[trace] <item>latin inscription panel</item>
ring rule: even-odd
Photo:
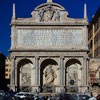
[[[26,30],[19,29],[18,32],[18,46],[23,46],[21,47],[25,46],[23,47],[28,46],[74,46],[72,45],[76,46],[75,45],[77,46],[82,45],[83,38],[82,34],[82,30],[80,29],[81,30],[69,29],[38,29],[30,30],[24,29]]]

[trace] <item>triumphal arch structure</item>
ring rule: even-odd
[[[72,18],[68,17],[68,13],[65,9],[65,8],[58,4],[51,1],[52,0],[47,0],[47,2],[37,6],[31,14],[33,16],[30,18],[16,18],[15,7],[15,5],[13,5],[13,14],[11,22],[11,46],[10,50],[11,64],[11,80],[10,84],[11,88],[15,90],[26,91],[32,91],[36,90],[40,92],[59,92],[63,91],[74,92],[82,92],[84,88],[88,85],[88,58],[87,54],[88,50],[87,41],[87,26],[88,24],[86,16],[86,8],[85,11],[84,18]]]

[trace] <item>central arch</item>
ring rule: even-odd
[[[56,61],[52,59],[47,59],[43,61],[40,66],[40,88],[41,86],[40,91],[43,92],[55,92],[56,81],[57,77],[57,72],[56,74],[57,67],[58,65]]]

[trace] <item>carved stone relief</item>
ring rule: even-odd
[[[68,16],[68,12],[63,10],[61,11],[62,10],[58,8],[53,6],[50,4],[47,5],[47,6],[37,9],[39,10],[34,10],[32,13],[33,19],[34,17],[37,21],[38,19],[38,22],[60,22],[60,18],[61,20],[64,16],[66,18]]]
[[[47,82],[44,84],[49,85],[53,85],[56,77],[57,77],[55,70],[52,68],[52,65],[48,65],[46,68],[45,73],[44,71],[45,76],[44,74],[45,78],[45,82]]]
[[[39,10],[38,14],[40,19],[38,20],[47,22],[52,21],[60,21],[60,11],[57,9],[52,9],[54,8],[50,5],[48,5],[47,8],[41,9]]]
[[[55,91],[55,87],[53,87],[57,85],[56,80],[57,82],[58,75],[57,68],[54,67],[58,67],[57,66],[49,64],[49,65],[46,66],[43,72],[43,82],[44,80],[43,85],[43,91],[46,92],[54,92]]]
[[[20,77],[21,85],[27,85],[31,84],[31,68],[32,64],[28,63],[29,64],[26,64],[20,68]]]

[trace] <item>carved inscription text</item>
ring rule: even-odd
[[[82,45],[82,41],[83,39],[82,34],[82,30],[68,29],[64,30],[66,29],[42,29],[26,30],[27,29],[23,30],[25,29],[21,30],[22,29],[18,30],[18,46],[74,46],[72,45],[76,46],[75,45],[77,46]]]

